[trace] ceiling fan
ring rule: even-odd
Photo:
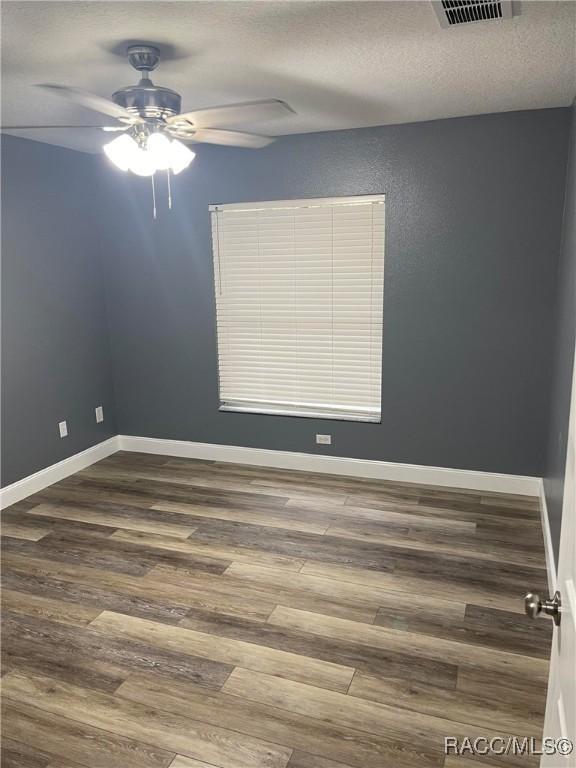
[[[10,128],[90,128],[101,127],[103,131],[123,133],[103,147],[105,153],[118,168],[143,176],[153,176],[156,171],[165,170],[177,174],[190,164],[195,154],[182,142],[198,142],[254,149],[266,146],[274,141],[272,137],[232,130],[227,127],[245,123],[254,123],[290,115],[294,112],[285,102],[273,99],[240,103],[197,110],[181,113],[181,96],[171,89],[153,84],[149,75],[159,64],[161,51],[153,45],[132,45],[127,50],[128,62],[140,73],[141,79],[136,85],[125,87],[115,92],[110,100],[75,87],[46,83],[38,86],[84,107],[114,118],[118,122],[109,126],[10,126]]]

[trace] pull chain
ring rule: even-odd
[[[170,169],[168,169],[167,172],[167,178],[168,200],[168,207],[170,211],[172,208],[172,201],[171,186],[170,173]]]
[[[150,178],[151,178],[152,193],[153,209],[153,219],[156,220],[157,218],[156,193],[155,176],[156,174],[152,174]],[[167,181],[168,203],[168,207],[170,211],[172,208],[172,193],[171,186],[170,169],[167,172]]]
[[[155,186],[155,174],[152,174],[151,177],[152,190],[153,206],[153,217],[155,221],[157,217],[156,203]]]

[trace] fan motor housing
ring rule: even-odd
[[[154,85],[149,79],[143,79],[137,85],[131,86],[118,90],[112,95],[112,99],[115,103],[144,118],[164,118],[181,113],[181,96],[171,89]]]

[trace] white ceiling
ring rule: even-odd
[[[576,87],[576,2],[550,0],[515,3],[517,14],[512,20],[478,23],[442,30],[430,3],[417,0],[365,2],[361,0],[333,2],[256,0],[187,2],[74,2],[5,0],[2,5],[2,125],[85,125],[110,123],[107,119],[33,88],[33,83],[54,82],[82,87],[108,97],[118,88],[135,82],[136,75],[121,54],[129,42],[159,43],[166,56],[152,79],[182,93],[184,109],[272,97],[286,100],[297,112],[286,120],[246,127],[276,135],[410,122],[483,113],[566,106],[574,99]],[[66,131],[20,131],[16,134],[85,151],[98,151],[104,135],[100,130]]]

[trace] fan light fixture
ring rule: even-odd
[[[139,142],[131,136],[124,134],[104,146],[103,150],[112,163],[121,170],[128,171],[140,176],[151,176],[158,171],[166,171],[177,174],[189,166],[196,154],[177,139],[170,140],[163,134],[159,132],[153,132],[143,142]]]
[[[103,146],[103,151],[113,164],[122,171],[129,171],[138,176],[150,178],[152,186],[153,215],[156,219],[156,193],[155,176],[157,172],[161,171],[166,173],[168,197],[168,208],[172,209],[172,194],[170,180],[170,174],[178,174],[189,166],[196,154],[177,139],[170,139],[161,130],[138,126],[133,126],[128,129],[130,133],[125,133]]]
[[[108,99],[80,88],[51,83],[37,84],[42,88],[57,96],[114,119],[116,124],[101,126],[69,126],[78,129],[101,128],[105,131],[123,131],[121,135],[103,147],[103,151],[117,168],[151,180],[153,212],[156,219],[156,173],[165,171],[168,200],[168,209],[172,208],[171,175],[178,174],[189,166],[195,155],[183,142],[189,141],[250,149],[266,147],[274,141],[273,137],[219,127],[273,120],[295,114],[288,105],[277,99],[265,99],[181,112],[181,95],[167,87],[154,85],[149,74],[156,69],[160,61],[160,49],[149,43],[128,46],[127,53],[129,64],[140,73],[139,83],[118,90]],[[46,126],[26,126],[44,130]],[[10,126],[17,129],[25,126]]]

